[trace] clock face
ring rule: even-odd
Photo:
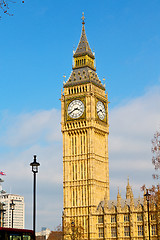
[[[69,104],[68,109],[68,115],[72,118],[79,118],[81,115],[82,117],[82,115],[84,111],[84,105],[82,101],[80,100],[74,100]]]
[[[100,119],[100,120],[104,120],[106,113],[104,104],[100,101],[98,101],[97,104],[96,108],[97,110],[97,114]]]

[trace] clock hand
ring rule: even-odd
[[[102,113],[102,109],[101,109],[97,112],[98,114],[101,110]]]
[[[70,114],[76,110],[79,110],[78,106],[77,108],[76,108],[69,112],[69,114]]]

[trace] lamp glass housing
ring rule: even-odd
[[[32,167],[32,172],[34,173],[38,173],[38,168],[40,165],[36,160],[36,155],[34,155],[34,160],[31,164],[30,162],[30,166]]]
[[[38,173],[38,166],[36,165],[32,165],[32,172],[34,173]]]

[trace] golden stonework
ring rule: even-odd
[[[83,21],[82,32],[79,44],[74,54],[74,65],[71,75],[64,85],[64,92],[61,97],[62,109],[62,117],[61,122],[63,138],[63,194],[64,198],[63,209],[64,209],[63,220],[67,226],[71,226],[71,223],[74,223],[74,227],[82,227],[84,235],[83,238],[87,239],[95,237],[95,233],[97,217],[95,217],[98,205],[103,199],[105,192],[107,200],[109,200],[109,176],[108,153],[108,136],[109,132],[108,119],[108,102],[104,87],[97,75],[94,66],[94,56],[89,45],[84,28],[84,14],[82,18]],[[69,234],[67,231],[64,235],[64,239],[69,239],[73,238],[72,231],[72,227]]]
[[[108,146],[109,125],[108,116],[108,93],[105,93],[105,86],[98,77],[94,64],[94,56],[89,46],[84,27],[84,14],[82,17],[82,31],[80,41],[76,50],[73,55],[74,61],[71,74],[67,81],[63,85],[64,90],[61,95],[61,129],[63,136],[63,228],[64,240],[73,240],[78,239],[95,240],[99,239],[108,240],[149,240],[147,202],[145,198],[134,198],[132,189],[129,183],[129,178],[126,190],[126,198],[123,200],[118,189],[117,199],[112,201],[109,195],[109,169]],[[151,203],[150,222],[151,240],[156,240],[160,239],[160,204]]]

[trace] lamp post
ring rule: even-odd
[[[149,211],[149,199],[150,195],[148,191],[148,189],[146,189],[146,194],[143,195],[146,197],[147,203],[148,219],[148,226],[149,236],[149,240],[150,240],[150,224]]]
[[[31,163],[30,164],[31,168],[32,166],[32,171],[34,176],[33,187],[33,230],[35,234],[36,226],[35,228],[36,222],[36,173],[38,173],[38,168],[40,165],[36,160],[36,155],[34,155],[34,161]]]
[[[13,201],[13,200],[12,198],[10,205],[10,209],[12,212],[12,229],[13,227],[13,213],[15,209],[15,205]]]
[[[72,240],[74,240],[74,237],[75,225],[74,221],[71,222],[72,235]]]

